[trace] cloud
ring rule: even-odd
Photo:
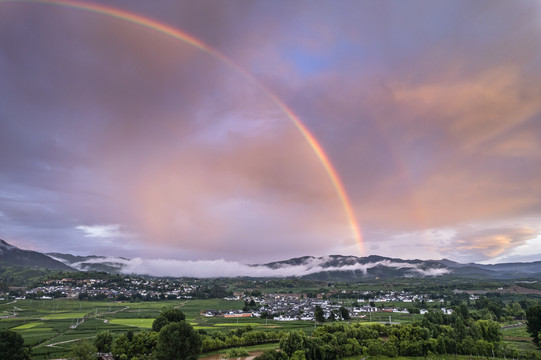
[[[432,121],[441,122],[453,141],[467,151],[475,151],[481,145],[506,133],[511,129],[527,121],[541,110],[541,88],[536,82],[524,78],[517,67],[507,65],[486,70],[469,79],[456,79],[425,84],[420,86],[398,86],[393,91],[396,101],[414,112],[417,117],[424,118],[428,116],[432,116]],[[416,131],[413,126],[409,131]]]
[[[439,276],[444,275],[450,273],[450,270],[449,270],[445,268],[436,268],[426,269],[422,269],[416,268],[418,269],[412,269],[414,273],[417,273],[422,276]]]
[[[82,225],[76,227],[76,229],[84,232],[84,237],[99,238],[120,238],[129,236],[131,235],[126,233],[121,230],[121,225],[117,224],[112,224],[108,225],[94,225],[90,226]]]
[[[285,250],[275,242],[290,243],[289,250],[303,253],[301,244],[310,241],[313,248],[323,252],[329,235],[340,241],[352,239],[331,182],[313,152],[289,119],[263,91],[227,65],[187,44],[161,36],[146,29],[95,15],[49,9],[42,13],[51,15],[62,25],[81,17],[80,42],[76,42],[59,27],[37,20],[35,27],[47,37],[48,48],[34,47],[34,40],[26,39],[27,48],[8,38],[2,43],[16,59],[34,48],[34,55],[43,59],[43,67],[7,61],[13,87],[8,93],[14,101],[9,109],[20,120],[0,135],[0,144],[7,150],[0,153],[0,163],[5,164],[3,182],[5,190],[17,183],[17,189],[9,193],[23,194],[21,206],[2,209],[6,219],[36,226],[36,219],[53,221],[94,239],[111,238],[120,244],[112,251],[121,252],[127,233],[134,235],[136,245],[178,249],[174,253],[194,252],[240,258],[275,255]],[[24,95],[26,83],[33,88],[22,105],[14,100]],[[25,29],[14,27],[12,37],[25,39]],[[28,211],[30,199],[40,204],[32,211]],[[36,9],[31,14],[41,20],[42,12]],[[21,11],[14,11],[14,17],[30,16]],[[52,249],[65,247],[65,241],[59,241]],[[66,58],[58,56],[69,48]],[[53,81],[55,92],[49,91]]]
[[[449,253],[453,253],[457,252],[463,256],[472,260],[477,261],[500,257],[503,253],[508,253],[512,250],[525,244],[530,240],[535,238],[540,235],[534,228],[522,227],[520,228],[509,228],[485,229],[470,231],[463,231],[456,234],[450,242],[448,247],[443,251]]]
[[[335,266],[329,266],[326,262],[331,259],[326,257],[320,258],[311,258],[298,265],[285,265],[269,267],[264,265],[250,265],[238,262],[221,259],[213,260],[188,260],[164,259],[146,259],[140,258],[128,259],[108,257],[86,259],[84,263],[120,265],[122,273],[129,274],[144,274],[154,276],[193,277],[201,278],[224,277],[299,277],[325,271],[361,271],[365,276],[369,269],[380,266],[390,267],[398,269],[404,269],[406,276],[439,276],[449,273],[449,269],[425,269],[422,264],[416,264],[405,262],[395,262],[386,260],[370,263],[357,263],[354,257],[349,265]],[[82,270],[82,263],[68,264]]]
[[[410,272],[423,276],[434,276],[443,275],[449,271],[445,269],[440,269],[424,270],[419,268],[419,265],[406,263],[394,263],[390,261],[385,261],[363,264],[356,264],[332,267],[323,266],[321,260],[315,259],[313,261],[300,265],[283,266],[273,269],[262,266],[254,266],[223,260],[194,261],[158,260],[153,260],[133,259],[123,271],[126,273],[137,272],[153,275],[168,276],[213,277],[235,277],[239,276],[262,277],[298,277],[320,272],[325,271],[362,271],[365,275],[368,269],[378,266],[384,266],[405,269]]]
[[[192,46],[140,26],[98,14],[42,4],[5,3],[0,14],[0,168],[0,224],[7,237],[45,250],[78,249],[133,256],[151,253],[155,257],[171,256],[251,261],[317,253],[359,253],[339,200],[317,157],[289,119],[260,88],[220,60]],[[333,163],[349,193],[369,249],[380,252],[403,251],[423,258],[441,254],[424,229],[455,229],[466,242],[446,249],[447,256],[502,257],[527,235],[507,231],[506,220],[529,216],[538,217],[541,212],[540,117],[539,4],[531,2],[517,4],[474,2],[416,4],[350,2],[340,8],[328,1],[309,6],[302,2],[207,3],[166,1],[150,6],[146,1],[130,1],[118,6],[178,27],[222,52],[283,100],[315,135]],[[504,229],[503,234],[480,234],[476,241],[462,225],[467,223],[488,224],[484,229]],[[415,234],[406,239],[394,236],[403,233]]]
[[[442,57],[428,67],[417,66],[435,50],[414,40],[419,59],[412,61],[401,61],[400,71],[360,66],[365,59],[356,52],[353,56],[358,62],[339,67],[300,82],[279,82],[277,88],[296,104],[301,119],[306,120],[322,142],[343,179],[363,227],[372,230],[412,231],[427,228],[452,227],[468,221],[503,219],[538,214],[541,210],[541,204],[535,194],[540,193],[541,175],[537,150],[541,145],[538,128],[541,114],[541,91],[538,74],[526,71],[524,66],[536,69],[540,65],[528,55],[490,58],[483,57],[471,41],[464,39],[462,43],[453,43],[442,49],[449,57]],[[475,63],[485,59],[487,66],[477,66],[459,59],[466,55],[466,50],[476,52]],[[524,52],[529,53],[527,42],[533,39],[517,38]],[[485,44],[485,50],[501,51],[495,43]],[[395,59],[402,59],[403,53],[396,51]],[[318,93],[319,89],[328,89],[324,94]],[[451,38],[455,33],[446,28]]]

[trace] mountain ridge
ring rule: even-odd
[[[206,273],[200,277],[259,277],[266,278],[295,277],[313,280],[354,281],[377,279],[427,277],[447,277],[497,279],[513,279],[532,278],[541,280],[541,261],[527,262],[518,262],[486,265],[473,263],[463,264],[447,259],[436,260],[404,259],[371,255],[364,257],[336,255],[326,256],[303,256],[260,264],[247,265],[221,260],[222,266],[239,267],[239,271],[227,272],[217,271],[215,276]],[[0,265],[13,265],[31,267],[41,267],[57,270],[80,271],[102,271],[114,274],[131,274],[159,276],[197,277],[187,270],[186,263],[190,263],[190,269],[199,265],[208,266],[214,261],[182,261],[172,260],[130,259],[122,257],[112,257],[93,255],[83,256],[54,252],[44,254],[34,251],[20,249],[0,239]],[[157,274],[149,264],[156,266],[162,262],[167,263],[179,264],[176,275],[166,274]]]
[[[44,268],[54,270],[73,271],[77,271],[77,270],[40,252],[20,249],[0,239],[0,265],[29,267]]]
[[[131,260],[123,257],[114,258],[94,255],[80,256],[55,252],[49,252],[51,253],[46,253],[46,255],[75,269],[82,271],[104,271],[113,274],[117,274],[121,273],[125,262]]]

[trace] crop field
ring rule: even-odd
[[[506,328],[502,329],[503,338],[504,342],[513,347],[521,351],[535,351],[537,348],[533,342],[531,336],[526,330],[526,326],[524,324],[523,326]]]
[[[31,323],[29,323],[17,326],[11,329],[14,330],[26,330],[31,328],[40,324],[41,323],[35,322]]]
[[[511,327],[502,329],[502,334],[506,337],[517,337],[530,338],[530,334],[527,332],[526,327],[524,324],[523,326],[515,327]]]
[[[209,318],[200,316],[201,310],[213,309],[222,310],[240,310],[245,304],[241,301],[230,301],[221,299],[205,300],[188,300],[131,303],[127,302],[120,303],[103,301],[85,301],[58,299],[56,300],[19,300],[12,302],[0,304],[0,313],[7,318],[0,319],[0,329],[10,329],[17,332],[23,336],[25,344],[32,347],[32,355],[34,359],[47,359],[60,358],[66,355],[74,344],[81,339],[87,339],[91,341],[99,331],[108,330],[117,336],[130,330],[135,331],[143,331],[151,329],[152,323],[162,310],[169,308],[179,308],[185,313],[189,322],[198,330],[204,330],[211,333],[215,331],[227,331],[242,327],[250,326],[254,328],[280,331],[281,330],[305,329],[306,333],[314,329],[314,323],[301,321],[283,322],[253,318]]]
[[[150,319],[130,318],[120,318],[116,319],[113,319],[109,321],[111,324],[118,325],[123,325],[135,327],[148,329],[152,328],[152,324],[154,320],[155,319]]]
[[[245,304],[241,301],[230,301],[222,299],[202,300],[177,300],[153,302],[140,302],[134,303],[126,302],[86,301],[57,299],[55,300],[19,300],[0,304],[0,312],[5,318],[0,319],[0,329],[10,329],[22,334],[26,345],[32,346],[32,354],[35,359],[63,358],[78,339],[87,339],[91,341],[99,331],[108,330],[117,336],[128,331],[143,331],[151,329],[152,323],[162,310],[169,308],[179,308],[186,314],[187,320],[197,330],[203,330],[209,333],[220,331],[225,332],[248,326],[261,330],[278,331],[288,331],[301,329],[309,335],[315,328],[316,324],[308,321],[278,321],[255,318],[217,318],[200,316],[201,310],[241,310]],[[408,322],[423,318],[418,314],[408,314],[379,312],[362,318],[356,318],[349,321],[365,323],[384,322]],[[520,335],[512,333],[510,328],[508,336],[524,336],[523,330],[512,329],[512,331],[521,331]]]
[[[55,313],[44,316],[42,319],[47,320],[68,319],[73,319],[82,318],[87,315],[87,313],[81,312],[58,312],[60,313]]]

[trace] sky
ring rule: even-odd
[[[541,4],[538,0],[500,1],[288,1],[169,1],[124,0],[83,2],[0,1],[0,238],[24,249],[159,260],[265,262],[307,255],[379,255],[407,259],[447,259],[488,263],[541,260]],[[115,17],[105,11],[88,11],[93,5],[103,5],[127,15]],[[179,38],[157,30],[162,25],[183,35]],[[148,20],[133,23],[134,15]]]

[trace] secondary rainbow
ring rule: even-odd
[[[336,170],[329,159],[326,153],[315,137],[290,108],[253,76],[221,53],[213,49],[194,37],[177,29],[146,17],[112,7],[90,3],[86,3],[75,1],[51,0],[0,0],[0,2],[23,3],[37,3],[67,7],[91,12],[104,15],[139,25],[164,34],[189,44],[209,54],[232,67],[250,81],[258,86],[287,116],[293,123],[308,143],[318,157],[329,177],[339,197],[344,209],[352,232],[362,254],[364,254],[364,248],[362,235],[352,205],[345,188]]]

